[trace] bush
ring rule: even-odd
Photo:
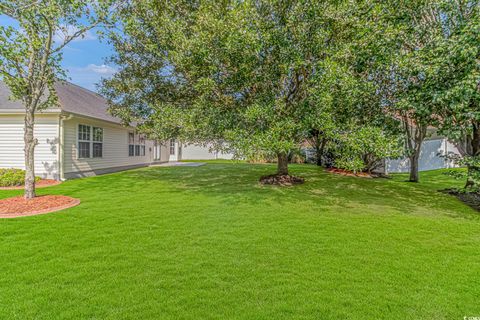
[[[371,172],[379,168],[382,164],[384,158],[395,158],[401,155],[402,150],[398,138],[394,136],[390,136],[384,133],[380,128],[367,126],[354,131],[345,132],[340,138],[335,148],[335,166],[339,168],[348,170],[354,172]]]
[[[20,169],[0,169],[0,187],[4,187],[21,186],[25,184],[25,171]],[[41,179],[37,176],[34,180],[38,181]]]

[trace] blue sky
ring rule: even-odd
[[[112,47],[104,41],[100,41],[94,29],[87,33],[83,39],[77,39],[68,44],[63,51],[63,57],[62,66],[67,72],[68,80],[76,84],[91,90],[96,91],[96,85],[102,77],[109,77],[116,71],[113,67],[105,63],[105,58],[112,54]],[[16,22],[5,16],[0,16],[0,25],[6,26],[9,25],[16,27]]]

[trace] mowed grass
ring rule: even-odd
[[[291,187],[259,186],[258,177],[273,172],[275,166],[217,162],[201,167],[156,167],[70,181],[58,186],[39,190],[39,194],[63,194],[82,199],[81,205],[58,213],[0,221],[0,319],[461,319],[465,316],[480,316],[480,214],[453,198],[436,190],[463,185],[461,181],[454,180],[437,171],[421,173],[421,184],[406,183],[404,175],[397,175],[392,179],[367,179],[337,176],[311,165],[292,165],[290,171],[307,179],[306,185]],[[0,198],[18,195],[20,191],[0,191]]]

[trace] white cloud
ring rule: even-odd
[[[104,64],[100,65],[92,64],[88,64],[84,69],[84,70],[89,71],[102,75],[111,75],[115,73],[116,71],[116,69],[110,66]]]
[[[79,28],[75,26],[71,25],[64,25],[66,26],[61,26],[60,30],[57,31],[54,36],[54,40],[55,42],[60,44],[64,42],[65,38],[74,34],[74,33],[79,31]],[[87,41],[96,40],[97,38],[93,32],[90,30],[86,30],[83,34],[76,38],[72,40],[72,42]]]
[[[67,71],[68,77],[72,82],[77,84],[88,89],[95,91],[96,89],[96,84],[100,82],[102,78],[103,79],[107,79],[111,77],[116,71],[114,67],[103,64],[99,65],[93,64],[88,64],[87,66],[81,67],[67,67],[68,73]]]

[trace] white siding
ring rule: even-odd
[[[83,175],[92,175],[97,170],[134,166],[148,165],[154,161],[154,145],[153,141],[146,140],[146,147],[145,156],[128,156],[128,133],[132,131],[131,129],[107,122],[80,118],[81,117],[75,117],[64,121],[63,125],[64,135],[64,172],[67,177],[73,173],[86,173]],[[94,126],[103,128],[103,158],[97,158],[79,159],[77,148],[77,132],[79,124]],[[161,154],[162,161],[167,155],[166,147],[162,147]]]
[[[43,178],[59,179],[58,147],[59,119],[59,115],[36,115],[34,134],[38,140],[38,144],[35,149],[35,174]],[[25,169],[24,164],[24,143],[23,139],[24,115],[0,115],[0,168],[14,168]]]
[[[446,159],[444,155],[452,153],[458,154],[458,149],[444,138],[440,139],[433,139],[424,141],[422,145],[419,161],[419,171],[422,171],[453,167],[456,165],[451,161]],[[410,166],[409,158],[405,158],[401,159],[387,159],[387,170],[389,173],[404,172],[409,172]]]
[[[201,160],[224,159],[233,159],[233,154],[229,153],[225,153],[213,151],[210,150],[211,145],[204,146],[194,145],[189,145],[185,144],[181,146],[180,156],[180,160]]]

